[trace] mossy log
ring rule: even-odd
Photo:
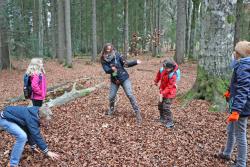
[[[49,100],[49,101],[45,103],[50,107],[61,105],[73,100],[79,97],[82,97],[87,95],[93,91],[104,86],[105,84],[103,83],[99,83],[101,84],[96,85],[93,87],[88,88],[80,90],[76,90],[76,84],[74,84],[72,90],[70,92],[66,92],[61,96],[57,97],[54,99]]]

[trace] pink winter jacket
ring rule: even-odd
[[[46,79],[46,78],[44,74],[37,75],[39,74],[35,74],[31,76],[31,82],[32,92],[31,99],[38,100],[45,100],[47,90]]]

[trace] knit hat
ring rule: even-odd
[[[250,42],[246,41],[241,41],[237,43],[235,47],[235,51],[240,54],[240,57],[246,57],[250,56]]]

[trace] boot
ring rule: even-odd
[[[136,120],[137,124],[140,124],[142,122],[142,118],[140,112],[141,111],[138,111],[134,114],[136,114]]]
[[[107,113],[107,115],[112,116],[114,112],[114,106],[115,102],[114,101],[110,101],[110,105],[109,103],[110,107]]]
[[[162,102],[160,102],[158,103],[158,107],[160,118],[160,119],[156,121],[161,121],[159,122],[164,123],[165,121],[163,110]]]
[[[162,123],[166,122],[165,121],[164,114],[163,116],[163,111],[159,111],[160,113],[160,120],[158,120]]]
[[[166,126],[165,124],[166,128],[173,128],[174,126],[172,115],[172,112],[170,111],[166,111],[164,114],[166,121]]]

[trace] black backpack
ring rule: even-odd
[[[25,99],[30,99],[31,98],[32,90],[30,78],[31,77],[27,74],[25,74],[23,80],[24,82],[23,91]]]

